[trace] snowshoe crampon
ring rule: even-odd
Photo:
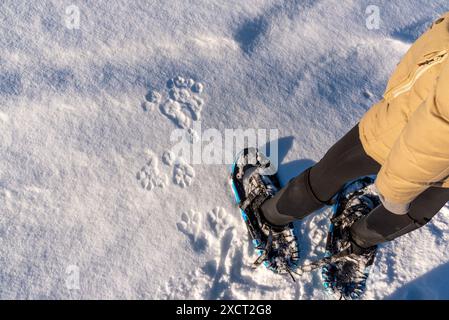
[[[253,245],[256,250],[258,257],[254,264],[255,267],[261,264],[276,273],[283,274],[292,274],[298,266],[299,260],[299,248],[297,240],[294,234],[293,224],[278,228],[273,227],[268,224],[261,215],[259,208],[264,202],[274,196],[280,188],[280,184],[276,174],[276,169],[270,162],[266,156],[254,148],[247,148],[238,154],[231,170],[231,177],[230,181],[232,190],[236,201],[239,206],[242,217],[247,227]]]
[[[343,255],[341,259],[334,258],[339,255],[350,247],[349,230],[353,223],[368,213],[380,203],[378,196],[372,187],[374,179],[370,177],[365,177],[346,185],[337,197],[333,209],[334,213],[328,235],[326,247],[326,257],[334,259],[332,263],[327,264],[322,267],[322,272],[323,284],[327,292],[341,299],[359,299],[365,291],[366,287],[366,282],[377,251],[377,247],[372,247],[367,249],[361,254],[355,254]]]

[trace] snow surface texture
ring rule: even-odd
[[[253,271],[250,266],[255,257],[227,182],[228,167],[224,165],[190,165],[166,152],[171,147],[170,134],[175,128],[188,128],[192,139],[197,135],[191,128],[193,120],[201,119],[204,128],[278,128],[280,132],[281,179],[284,183],[319,159],[330,146],[354,125],[368,108],[380,98],[389,75],[410,44],[442,13],[448,9],[446,0],[348,1],[275,0],[121,1],[117,0],[29,1],[5,0],[0,3],[0,239],[0,298],[131,298],[326,299],[318,272],[307,274],[296,283],[261,268]],[[428,226],[382,247],[369,280],[366,298],[449,298],[448,280],[449,208],[444,208]],[[304,261],[323,256],[330,209],[325,209],[297,224]],[[367,30],[365,9],[369,5],[379,5],[382,20],[378,30]],[[76,5],[81,12],[79,29],[68,29],[64,23],[68,5]]]

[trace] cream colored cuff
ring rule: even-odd
[[[410,207],[410,203],[405,203],[405,204],[393,202],[385,198],[379,191],[375,184],[374,183],[374,187],[382,203],[387,210],[395,214],[400,215],[404,215],[408,213]]]

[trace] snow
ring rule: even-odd
[[[3,0],[0,5],[0,285],[0,299],[114,299],[167,298],[220,299],[329,299],[322,291],[319,271],[307,274],[294,283],[288,278],[277,276],[262,268],[254,270],[249,266],[255,258],[227,181],[228,165],[194,164],[176,160],[169,151],[173,144],[170,136],[174,129],[187,128],[190,141],[199,138],[191,123],[200,118],[203,129],[254,128],[279,129],[280,176],[283,183],[317,161],[334,142],[352,127],[369,107],[378,100],[394,67],[413,41],[447,8],[447,0],[348,1],[199,0],[148,1],[100,0],[46,1]],[[369,280],[366,299],[449,299],[448,280],[449,208],[445,207],[427,226],[382,247]],[[322,256],[330,211],[325,209],[298,223],[304,262]],[[365,9],[375,4],[380,10],[381,24],[379,30],[368,30]],[[66,27],[66,7],[75,5],[80,11],[79,29]]]

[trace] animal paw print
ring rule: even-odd
[[[195,251],[203,251],[207,249],[208,245],[208,241],[205,233],[201,229],[202,225],[202,221],[200,213],[193,210],[183,213],[181,217],[181,221],[177,225],[178,230],[186,235],[190,239],[192,246]]]
[[[181,159],[179,160],[178,160],[174,167],[173,176],[174,183],[178,185],[183,188],[187,187],[191,185],[193,181],[195,176],[195,172],[193,168],[191,166]]]
[[[195,174],[194,168],[185,162],[182,157],[177,158],[172,151],[168,150],[163,153],[162,158],[163,163],[167,166],[173,166],[173,182],[183,188],[190,186],[194,180]]]
[[[172,166],[174,163],[175,159],[175,155],[170,151],[165,151],[162,156],[162,160],[164,164],[168,166]]]
[[[203,99],[198,96],[204,91],[204,86],[201,82],[196,82],[192,79],[186,79],[180,76],[174,78],[167,81],[168,97],[164,100],[161,94],[155,91],[151,91],[146,95],[145,100],[142,105],[143,111],[153,110],[155,106],[159,105],[159,109],[161,113],[176,124],[180,128],[186,129],[191,127],[192,121],[196,121],[200,120],[204,103]]]
[[[150,191],[157,187],[164,188],[167,183],[167,177],[159,172],[158,163],[158,159],[153,155],[149,153],[149,157],[146,163],[142,168],[137,174],[136,176],[142,187],[142,188]]]
[[[194,129],[190,128],[185,131],[187,140],[188,141],[192,144],[199,142],[200,138],[198,134]]]
[[[154,90],[151,91],[146,94],[145,99],[145,100],[146,101],[142,102],[142,109],[145,111],[151,111],[155,109],[157,105],[159,105],[161,101],[162,97],[160,93]]]
[[[227,229],[229,229],[231,225],[229,220],[230,216],[228,216],[226,211],[225,209],[220,207],[217,207],[208,213],[208,221],[211,229],[214,233],[217,238],[221,237]]]
[[[193,92],[188,90],[190,89],[173,87],[169,91],[169,95],[170,99],[177,102],[181,105],[183,114],[187,112],[186,111],[190,114],[191,118],[195,121],[199,120],[201,116],[201,112],[204,104],[204,101],[196,95],[191,93]]]
[[[175,100],[169,99],[163,103],[160,107],[160,109],[163,115],[164,115],[171,120],[181,128],[186,129],[190,127],[191,125],[191,120],[183,111],[182,105],[178,102]]]

